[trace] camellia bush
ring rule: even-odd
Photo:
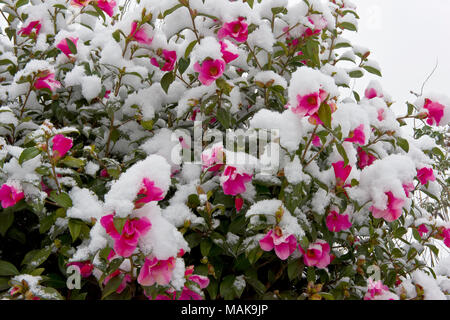
[[[355,5],[346,0],[237,0],[115,0],[1,0],[2,32],[0,39],[0,291],[1,299],[153,299],[366,299],[418,300],[450,297],[450,261],[444,249],[450,246],[450,224],[448,220],[448,125],[450,118],[450,98],[437,93],[425,93],[405,105],[400,117],[392,111],[393,100],[378,81],[372,81],[363,93],[350,90],[352,80],[370,73],[381,77],[381,70],[368,49],[352,44],[344,35],[356,31],[359,19]],[[429,256],[440,261],[430,265]]]

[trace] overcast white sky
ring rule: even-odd
[[[372,50],[371,58],[379,62],[383,76],[380,80],[384,89],[388,91],[397,103],[396,110],[404,107],[404,101],[408,100],[412,102],[415,98],[408,91],[419,92],[423,82],[432,71],[438,58],[438,67],[431,79],[427,82],[424,92],[435,91],[450,95],[450,0],[352,0],[358,7],[358,13],[360,17],[358,33],[349,38],[357,44],[367,47]],[[360,92],[364,89],[368,79],[357,80],[355,88]],[[380,78],[373,76],[369,78]]]

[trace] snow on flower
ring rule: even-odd
[[[0,188],[0,196],[1,206],[5,209],[9,207],[13,206],[22,199],[24,198],[24,192],[22,191],[17,190],[13,185],[3,184]]]
[[[369,278],[368,281],[368,287],[366,295],[364,296],[364,300],[399,300],[399,297],[389,291],[389,288],[385,285],[383,284],[381,280],[375,281],[371,278]]]
[[[316,266],[317,268],[324,269],[330,264],[331,260],[330,251],[330,246],[326,241],[318,239],[316,242],[309,244],[308,248],[304,249],[299,245],[298,247],[300,251],[303,255],[303,259],[306,266]]]
[[[372,213],[375,218],[384,218],[387,222],[391,222],[397,220],[401,216],[403,207],[405,202],[403,199],[395,197],[391,191],[385,193],[387,197],[387,203],[385,208],[380,208],[375,206],[371,206],[370,209]]]
[[[239,53],[235,53],[229,50],[226,50],[233,46],[231,43],[225,40],[226,41],[220,41],[221,50],[222,56],[222,58],[227,64],[233,61],[239,57]]]
[[[213,60],[209,59],[203,61],[201,66],[197,61],[194,66],[194,70],[200,74],[198,78],[200,82],[204,85],[208,86],[212,84],[215,80],[221,77],[225,69],[225,61],[219,59]]]
[[[297,246],[297,241],[294,235],[283,234],[281,229],[277,227],[273,230],[270,230],[259,242],[261,249],[265,251],[270,251],[274,249],[276,254],[281,260],[285,260],[296,250]]]

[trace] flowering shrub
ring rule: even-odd
[[[344,34],[357,30],[358,17],[355,6],[346,0],[246,0],[154,0],[138,1],[90,0],[1,0],[1,13],[6,22],[0,39],[0,203],[0,291],[5,299],[171,299],[445,299],[450,292],[450,260],[444,258],[437,267],[427,263],[426,253],[438,257],[438,245],[450,247],[450,225],[445,214],[448,207],[448,141],[442,132],[450,121],[450,98],[432,93],[417,97],[399,118],[392,110],[392,99],[376,80],[361,94],[346,95],[352,79],[370,73],[381,76],[379,65],[369,58],[371,51],[348,42]]]

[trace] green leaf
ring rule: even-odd
[[[151,120],[141,121],[141,126],[145,129],[150,131],[153,130],[154,122],[152,119]]]
[[[160,84],[162,88],[166,93],[167,94],[170,86],[174,81],[175,80],[175,76],[173,72],[167,72],[162,78],[160,82]]]
[[[188,196],[187,202],[187,206],[193,209],[198,208],[196,207],[200,206],[200,200],[198,195],[196,194],[192,194]]]
[[[1,260],[0,261],[0,276],[7,276],[18,275],[19,273],[19,272],[15,266],[11,263],[7,261]]]
[[[14,212],[11,210],[4,210],[4,212],[0,213],[0,234],[4,237],[6,233],[10,227],[13,223],[14,219]]]
[[[20,7],[29,3],[29,0],[18,0],[15,5],[16,9]]]
[[[359,102],[360,102],[360,98],[359,94],[355,91],[353,91],[354,96],[356,101]]]
[[[72,238],[73,243],[78,237],[79,237],[83,223],[81,221],[74,219],[70,219],[68,223],[69,230]]]
[[[396,229],[394,233],[394,235],[396,238],[400,238],[407,233],[407,230],[403,227],[399,227],[401,228]]]
[[[200,244],[200,250],[203,257],[208,256],[209,253],[213,244],[209,239],[203,239]]]
[[[217,120],[219,121],[224,128],[225,129],[229,129],[231,125],[231,117],[230,113],[226,110],[222,108],[218,108],[216,115]]]
[[[437,258],[439,255],[439,249],[434,245],[430,244],[426,244],[434,254]]]
[[[180,73],[181,74],[182,74],[186,71],[190,64],[190,60],[189,58],[185,59],[186,58],[180,58],[180,60],[178,62],[178,69]]]
[[[420,235],[418,231],[416,230],[418,229],[412,229],[412,232],[415,239],[419,242],[423,241],[422,240]]]
[[[348,165],[349,161],[348,157],[344,148],[341,144],[337,143],[336,142],[336,146],[337,150],[341,156],[342,156],[344,160],[344,164],[347,165]]]
[[[363,66],[364,69],[370,73],[374,74],[380,77],[382,77],[382,76],[381,72],[377,69],[373,67],[369,66]]]
[[[325,103],[322,103],[318,111],[318,115],[320,119],[326,127],[331,128],[331,110],[329,106]]]
[[[113,38],[116,42],[120,42],[120,37],[121,33],[119,28],[117,31],[116,29],[116,31],[112,33]]]
[[[122,282],[123,275],[122,277],[121,275],[119,276],[114,277],[108,281],[102,292],[102,300],[116,291],[119,287]]]
[[[0,291],[2,291],[10,288],[10,284],[9,283],[10,277],[0,277]]]
[[[115,227],[117,231],[117,232],[122,233],[122,231],[128,219],[127,218],[123,218],[115,217],[113,221]]]
[[[401,147],[405,152],[409,152],[409,144],[407,140],[400,137],[397,137],[397,145]]]
[[[85,165],[85,161],[81,159],[76,158],[71,156],[66,156],[61,162],[66,165],[73,168],[79,168],[84,166]]]
[[[315,282],[316,278],[314,267],[308,267],[307,270],[307,281],[310,282]]]
[[[71,53],[76,54],[77,54],[77,48],[76,46],[71,39],[67,38],[66,39],[66,40],[68,47],[71,52]]]
[[[357,31],[357,29],[355,25],[349,22],[341,22],[339,25],[340,28],[345,29],[352,31]]]
[[[360,70],[354,70],[348,73],[351,78],[360,78],[364,76],[364,73]]]
[[[438,156],[442,159],[445,159],[445,156],[441,149],[437,147],[435,147],[432,149],[432,153]]]
[[[45,262],[51,253],[52,248],[51,246],[47,246],[46,248],[33,250],[27,253],[24,258],[21,264],[22,265],[26,265],[34,270],[36,268],[40,265]]]
[[[290,281],[297,279],[301,276],[304,268],[304,265],[300,259],[297,259],[290,262],[289,261],[287,272],[288,270],[288,276]]]
[[[222,281],[220,285],[220,295],[226,300],[231,300],[235,297],[235,293],[233,287],[234,282],[235,280],[235,276],[233,275],[227,275]]]
[[[57,203],[59,206],[66,209],[72,207],[72,201],[70,197],[67,193],[63,192],[59,193],[59,195],[56,191],[52,191],[50,194],[50,199]]]
[[[197,40],[192,41],[188,46],[187,46],[184,57],[185,58],[187,59],[191,53],[194,47],[197,43]]]
[[[167,11],[164,11],[163,15],[164,19],[167,15],[169,15],[175,11],[179,8],[183,7],[183,4],[180,3],[171,8],[166,10]]]
[[[22,163],[26,161],[34,158],[40,154],[41,152],[40,150],[35,147],[31,147],[22,151],[22,152],[19,158],[19,164],[22,165]]]
[[[250,7],[251,8],[253,9],[254,1],[255,0],[248,0],[246,1],[247,3]]]

